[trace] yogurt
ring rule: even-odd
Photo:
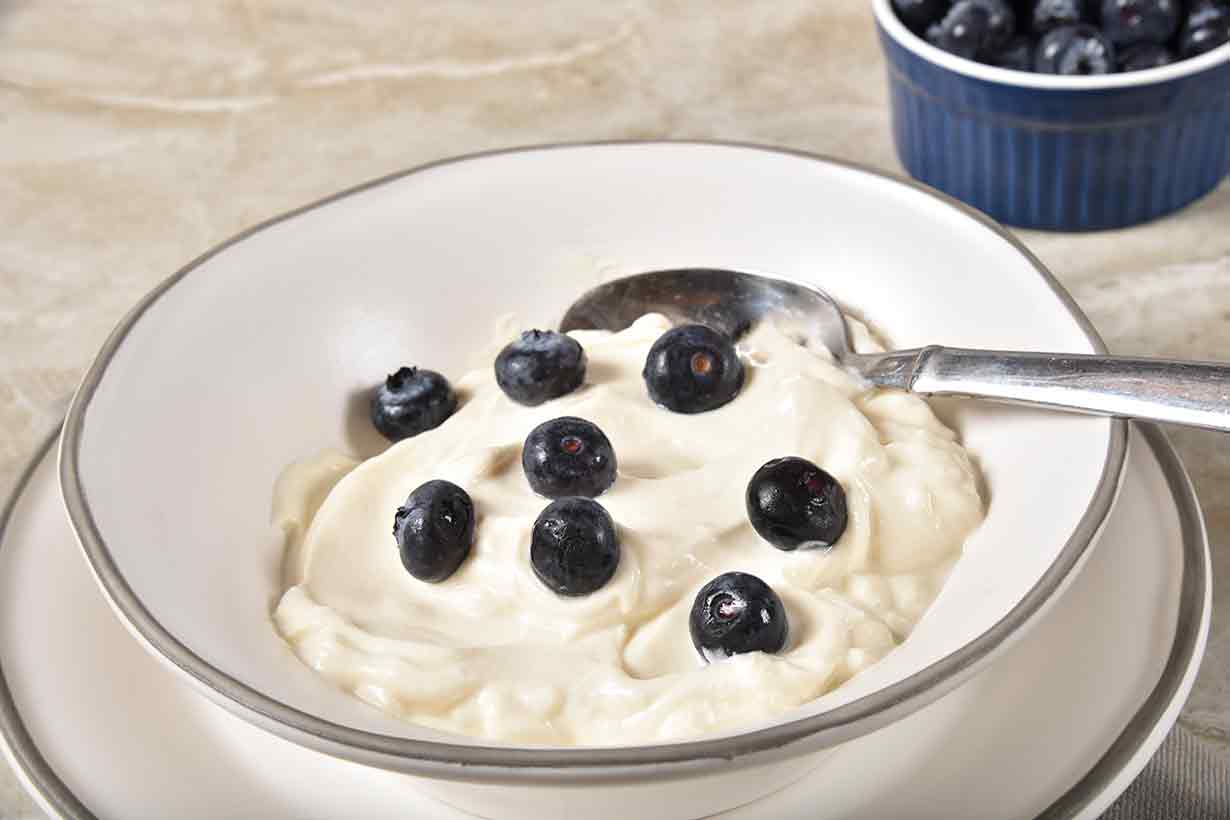
[[[524,744],[577,745],[639,744],[684,739],[749,726],[806,704],[875,663],[905,639],[935,597],[983,512],[976,469],[955,436],[917,395],[865,387],[833,363],[826,351],[807,350],[769,322],[758,327],[738,344],[747,375],[741,394],[722,408],[694,415],[675,414],[651,403],[640,373],[650,346],[671,324],[659,315],[647,315],[622,332],[574,331],[590,360],[582,388],[534,408],[513,403],[499,390],[489,364],[454,383],[463,404],[444,424],[362,463],[330,453],[288,467],[275,489],[274,519],[287,535],[286,589],[273,615],[274,625],[300,658],[328,681],[380,709],[419,724],[458,734]],[[520,465],[521,442],[536,424],[566,414],[591,420],[607,434],[618,456],[619,478],[599,500],[616,522],[623,556],[609,584],[583,599],[556,596],[535,577],[529,558],[531,526],[547,501],[530,492]],[[838,479],[847,492],[848,526],[832,549],[782,552],[760,539],[748,523],[744,495],[748,480],[765,461],[789,455],[810,459]],[[770,584],[784,602],[790,622],[789,642],[778,654],[750,653],[707,665],[692,645],[687,621],[694,596],[707,581],[731,570],[752,573]],[[391,533],[394,512],[416,486],[435,478],[447,479],[469,492],[477,514],[476,542],[458,572],[440,584],[423,583],[403,570]],[[862,351],[877,348],[861,328],[855,342]]]

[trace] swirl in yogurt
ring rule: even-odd
[[[983,512],[976,471],[965,449],[919,396],[867,387],[834,364],[827,353],[804,348],[767,322],[739,341],[747,380],[734,402],[695,416],[672,413],[651,402],[640,373],[650,346],[671,324],[659,315],[647,315],[620,333],[574,331],[590,359],[585,383],[574,392],[536,407],[517,405],[501,392],[489,367],[470,373],[456,384],[465,402],[443,425],[361,463],[330,453],[289,467],[275,490],[275,520],[287,532],[287,588],[273,614],[276,627],[299,657],[327,680],[382,710],[435,729],[500,741],[560,745],[638,744],[674,740],[745,727],[804,705],[869,667],[904,640],[935,597]],[[619,477],[600,500],[617,524],[623,557],[611,582],[585,598],[560,598],[534,577],[529,558],[531,525],[547,501],[530,492],[518,458],[526,433],[548,418],[582,416],[605,430],[619,456]],[[743,492],[759,466],[784,454],[808,458],[838,479],[847,493],[849,524],[833,549],[782,552],[760,539],[747,520]],[[757,575],[781,596],[791,621],[787,645],[777,654],[753,652],[706,665],[689,638],[688,612],[699,589],[716,576],[733,570]],[[389,532],[393,513],[411,490],[431,479],[445,479],[467,489],[478,515],[476,539],[467,561],[444,583],[424,584],[404,571]],[[859,349],[874,349],[864,329],[858,328]]]

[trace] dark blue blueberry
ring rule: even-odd
[[[1179,58],[1185,59],[1201,55],[1230,42],[1230,0],[1197,0],[1192,5],[1188,17],[1183,26],[1178,42]]]
[[[528,483],[536,493],[549,498],[568,496],[596,497],[609,488],[616,480],[617,462],[612,445],[604,433],[593,423],[577,417],[561,417],[540,424],[527,436],[522,449],[522,464]]]
[[[1034,56],[1034,49],[1033,42],[1027,37],[1016,37],[1006,46],[1002,49],[989,55],[987,62],[991,65],[1003,68],[1029,72],[1033,70]]]
[[[1099,30],[1089,25],[1057,27],[1042,38],[1035,52],[1035,70],[1040,73],[1074,76],[1109,74],[1115,71],[1115,48]]]
[[[1162,44],[1169,40],[1178,30],[1182,15],[1181,0],[1101,0],[1101,28],[1111,42],[1119,48],[1142,42]]]
[[[992,53],[1006,45],[1015,33],[1015,12],[1004,0],[957,0],[940,22],[931,26],[926,33],[926,39],[937,47],[968,59],[976,59]]]
[[[892,5],[897,15],[906,26],[917,33],[925,31],[928,27],[941,19],[948,7],[950,0],[892,0]]]
[[[702,587],[694,600],[689,619],[692,641],[703,659],[711,663],[739,654],[758,651],[774,654],[784,648],[788,635],[788,619],[784,605],[779,596],[761,578],[745,573],[731,572],[719,576]]]
[[[437,372],[410,367],[402,367],[394,373],[375,391],[371,402],[370,415],[375,428],[391,442],[411,437],[438,426],[456,410],[457,399],[447,379]]]
[[[620,559],[620,546],[612,518],[600,504],[588,498],[568,497],[555,500],[545,508],[535,521],[532,532],[530,557],[533,570],[541,582],[557,594],[574,597],[587,595],[603,587],[615,573]]]
[[[584,379],[587,361],[585,352],[577,341],[569,336],[553,331],[543,331],[535,329],[521,333],[519,338],[505,346],[497,357],[494,366],[497,383],[509,398],[523,405],[536,406],[548,400],[568,394],[581,385]]]
[[[1094,0],[1034,0],[1030,13],[1029,22],[1030,29],[1036,34],[1043,34],[1055,28],[1063,26],[1095,22]]]
[[[1124,72],[1144,70],[1169,65],[1175,61],[1175,56],[1167,47],[1151,43],[1138,43],[1118,53],[1117,62],[1119,71]]]
[[[990,39],[986,46],[987,50],[995,50],[1003,47],[1011,40],[1018,30],[1017,18],[1012,5],[1004,0],[965,0],[983,9],[988,16],[989,34]]]
[[[800,548],[827,548],[836,543],[847,527],[847,504],[844,490],[834,477],[808,460],[796,457],[785,457],[768,462],[755,473],[747,487],[745,500],[749,521],[760,536],[779,549],[790,551]]]
[[[439,582],[451,577],[468,555],[474,539],[475,519],[473,504],[465,490],[447,480],[431,480],[415,489],[395,514],[393,531],[403,565],[411,575],[422,581]]]
[[[973,8],[960,19],[949,23],[950,15],[945,17],[944,21],[930,26],[925,33],[925,39],[938,48],[964,58],[972,60],[977,58],[978,54],[984,50],[989,31],[988,18],[980,9]]]
[[[651,346],[643,371],[643,376],[649,395],[654,402],[675,412],[691,414],[712,410],[729,402],[737,395],[744,382],[744,369],[730,337],[702,325],[682,325],[666,332]]]

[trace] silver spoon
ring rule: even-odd
[[[901,389],[924,395],[974,397],[1102,415],[1167,422],[1230,432],[1230,365],[1159,359],[1059,353],[996,351],[930,346],[878,354],[858,354],[851,349],[845,321],[834,300],[817,288],[735,271],[712,269],[681,269],[651,272],[617,279],[590,290],[570,306],[561,323],[561,330],[588,329],[623,330],[644,313],[659,312],[674,320],[704,324],[738,338],[764,316],[772,315],[809,344],[823,344],[840,363],[874,385]]]

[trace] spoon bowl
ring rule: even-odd
[[[561,322],[561,330],[597,329],[615,332],[625,329],[646,312],[662,313],[674,321],[706,325],[737,339],[763,318],[770,315],[788,323],[791,331],[801,333],[806,341],[819,344],[831,351],[835,358],[843,359],[852,352],[844,319],[838,305],[820,289],[778,279],[723,269],[689,268],[657,271],[619,278],[591,289],[571,305]]]

